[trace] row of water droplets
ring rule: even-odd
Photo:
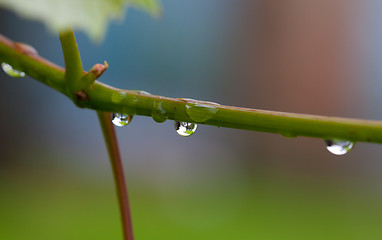
[[[198,126],[196,122],[202,123],[213,117],[217,113],[219,104],[211,102],[203,101],[199,101],[191,99],[184,98],[180,98],[179,100],[186,103],[186,112],[189,117],[193,122],[174,121],[174,127],[177,133],[181,136],[187,137],[195,133]],[[154,102],[152,117],[155,122],[161,123],[165,122],[168,118],[166,111],[164,109],[163,104],[164,102],[159,99]],[[120,127],[128,125],[132,121],[132,116],[124,113],[112,113],[112,121],[114,125]],[[112,95],[112,102],[119,102],[123,100],[127,95],[123,92]],[[137,91],[138,94],[148,95],[149,93],[142,91]]]
[[[186,113],[194,122],[190,122],[174,121],[174,127],[176,131],[180,136],[187,137],[191,135],[196,132],[198,126],[195,122],[202,123],[212,118],[216,114],[218,110],[219,104],[211,102],[192,100],[194,99],[181,98],[180,101],[186,102]],[[350,141],[337,139],[332,139],[330,140],[325,140],[325,143],[329,152],[335,155],[343,155],[347,153],[354,147],[354,143]],[[156,100],[154,103],[154,109],[152,113],[152,117],[155,122],[162,123],[167,120],[167,115],[162,105],[164,101]],[[114,125],[120,127],[128,125],[132,121],[132,116],[126,114],[116,113],[112,113],[112,120]],[[144,92],[145,95],[150,93]]]
[[[219,104],[205,101],[197,101],[192,99],[182,98],[178,100],[186,102],[186,113],[194,122],[186,122],[174,121],[174,128],[179,135],[184,137],[191,136],[196,130],[198,126],[195,122],[199,122],[203,123],[213,117],[217,113]],[[327,146],[327,150],[333,154],[338,155],[343,155],[349,152],[354,147],[354,143],[350,141],[344,140],[333,139],[331,140],[324,140]],[[159,123],[164,123],[167,119],[167,115],[162,105],[163,101],[154,101],[154,110],[152,114],[153,120]],[[120,113],[112,113],[112,121],[115,126],[122,127],[128,125],[132,121],[133,115],[131,115]],[[25,73],[17,70],[7,63],[2,63],[1,66],[4,72],[11,77],[25,77]],[[123,100],[126,94],[122,92],[112,95],[112,102],[119,102]],[[136,91],[142,94],[150,95],[150,93],[143,91]]]
[[[174,127],[177,133],[181,136],[182,136],[186,137],[191,135],[195,132],[197,128],[197,124],[196,123],[184,122],[174,121]],[[112,122],[115,126],[122,127],[128,125],[131,121],[133,117],[127,114],[117,113],[112,113]]]

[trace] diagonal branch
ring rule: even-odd
[[[154,117],[156,120],[159,113],[161,119],[169,119],[181,121],[195,122],[214,126],[275,133],[290,137],[301,136],[313,137],[325,139],[342,139],[357,142],[369,142],[382,143],[382,121],[374,121],[300,114],[277,112],[211,104],[197,101],[169,98],[135,91],[118,89],[95,81],[93,85],[85,91],[87,98],[83,98],[78,102],[78,106],[101,111],[125,113],[132,115],[140,115]],[[37,56],[28,56],[17,50],[11,41],[0,35],[0,62],[6,62],[16,68],[23,71],[28,75],[45,84],[67,95],[65,91],[64,73],[63,69]]]

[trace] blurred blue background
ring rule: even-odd
[[[96,44],[80,31],[76,35],[85,70],[106,59],[110,66],[99,81],[121,88],[144,90],[154,94],[172,97],[184,97],[246,107],[292,112],[382,120],[380,95],[382,72],[382,35],[381,20],[382,2],[377,0],[251,1],[210,0],[184,1],[164,0],[164,16],[157,21],[134,9],[129,9],[123,21],[111,23],[104,41]],[[136,239],[381,239],[382,149],[381,145],[360,143],[346,156],[335,156],[326,151],[323,140],[300,137],[293,139],[271,134],[219,128],[201,125],[195,134],[187,138],[177,136],[171,121],[159,124],[149,118],[136,116],[127,127],[117,129],[129,187]],[[0,239],[121,239],[118,209],[110,167],[96,114],[90,110],[76,108],[66,97],[30,78],[13,79],[0,72],[0,142]],[[57,34],[48,31],[42,24],[21,18],[3,8],[0,12],[0,33],[15,41],[24,42],[35,47],[40,55],[62,66],[64,62]]]

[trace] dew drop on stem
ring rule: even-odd
[[[327,146],[327,150],[333,154],[336,155],[343,155],[347,153],[353,148],[354,144],[353,142],[345,140],[331,139],[333,140],[325,140],[325,142]]]
[[[19,71],[15,69],[10,65],[6,63],[2,63],[1,66],[3,70],[8,76],[13,77],[25,77],[26,74],[24,72],[20,71]]]
[[[189,117],[194,121],[197,122],[202,123],[214,117],[215,115],[218,111],[219,104],[212,102],[204,101],[200,101],[191,99],[183,98],[178,99],[187,103],[186,106],[186,112]]]
[[[182,122],[174,121],[174,127],[177,133],[181,136],[187,137],[191,135],[195,132],[197,128],[197,124],[195,123],[186,122]]]
[[[139,89],[138,93],[144,95],[150,95],[152,94],[146,91],[140,90]]]
[[[112,122],[115,126],[122,127],[127,125],[131,122],[132,118],[132,116],[126,114],[118,113],[112,113]]]
[[[152,115],[153,120],[158,123],[162,123],[166,121],[168,117],[167,116],[166,111],[163,109],[162,104],[164,102],[160,101],[155,101],[154,104]]]

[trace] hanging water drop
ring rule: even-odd
[[[112,121],[115,126],[122,127],[127,125],[131,122],[132,118],[132,116],[126,114],[118,113],[112,113]]]
[[[160,101],[155,101],[154,104],[152,115],[153,120],[158,123],[162,123],[166,121],[168,117],[167,118],[166,111],[163,109],[162,104],[164,102]]]
[[[174,126],[177,133],[181,136],[187,137],[191,135],[195,132],[197,128],[197,124],[196,123],[182,122],[174,121]]]
[[[1,66],[4,72],[8,75],[12,77],[25,77],[25,73],[21,71],[16,70],[10,65],[6,63],[2,63]]]
[[[332,140],[325,140],[325,142],[327,146],[327,150],[333,154],[338,155],[343,155],[347,153],[353,148],[354,144],[353,142],[345,140],[339,140],[336,139]]]

